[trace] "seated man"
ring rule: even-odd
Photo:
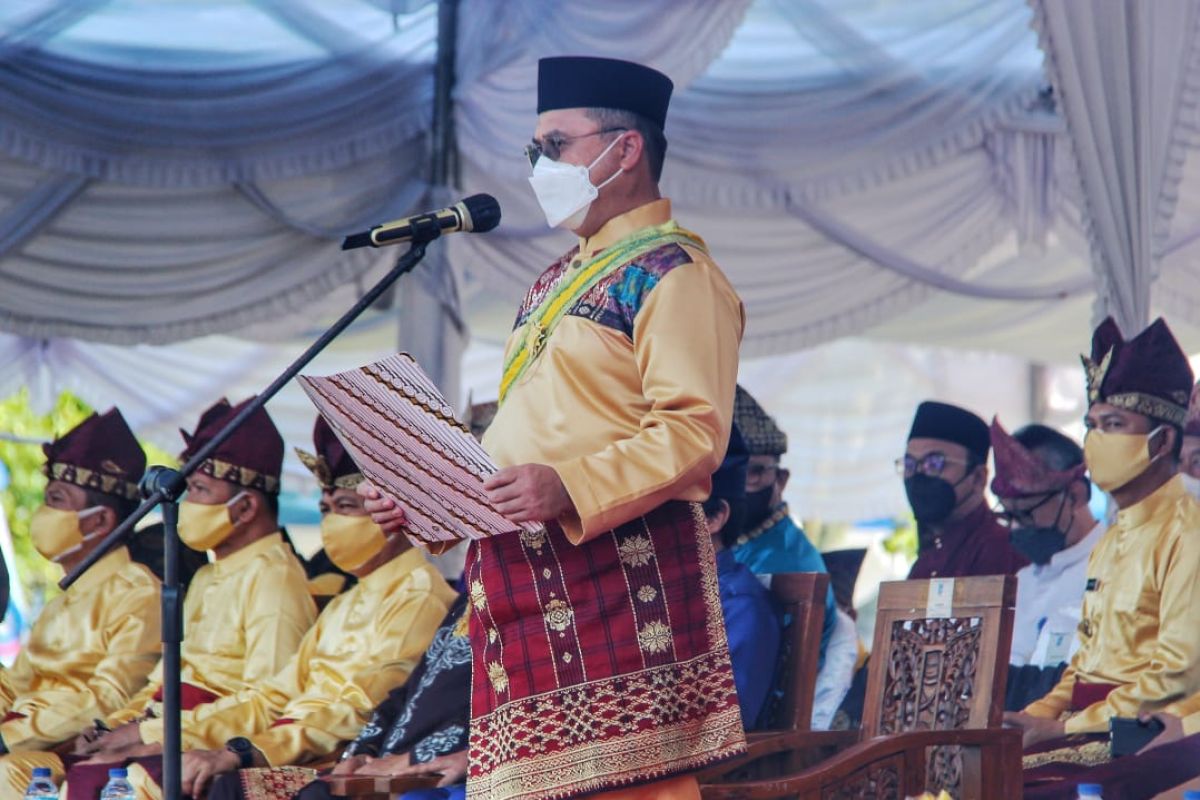
[[[464,799],[470,691],[470,646],[466,629],[468,621],[466,595],[460,595],[444,618],[431,643],[407,681],[391,691],[345,751],[331,775],[398,776],[420,772],[443,772],[443,789],[419,795],[423,797]],[[296,795],[303,800],[331,800],[329,784],[321,778],[311,779],[312,771],[293,768],[262,768],[242,770],[218,777],[209,791],[207,800],[285,800]],[[401,800],[415,800],[406,793]]]
[[[456,595],[418,549],[413,548],[404,533],[384,534],[365,512],[354,490],[335,481],[356,485],[364,478],[335,437],[319,439],[316,469],[326,470],[334,485],[323,492],[322,544],[335,564],[358,578],[354,587],[332,599],[302,641],[297,652],[278,674],[236,694],[186,712],[183,721],[183,793],[200,798],[214,777],[244,768],[311,764],[334,753],[339,744],[356,736],[373,707],[394,687],[404,684],[429,644]],[[143,797],[158,797],[158,764],[140,761],[130,769],[130,778]],[[304,770],[305,783],[315,777],[315,770]]]
[[[1012,546],[1033,563],[1018,571],[1018,586],[1005,706],[1006,710],[1017,711],[1044,696],[1057,683],[1071,654],[1078,648],[1075,632],[1079,623],[1086,584],[1088,558],[1106,526],[1095,521],[1088,506],[1091,491],[1081,448],[1069,438],[1045,425],[1028,425],[1010,436],[996,419],[990,428],[996,471],[991,490],[1003,506],[1002,520],[1007,524]]]
[[[988,478],[987,462],[990,446],[989,428],[984,421],[970,411],[945,403],[925,400],[918,408],[910,432],[904,456],[896,462],[898,471],[903,475],[906,493],[917,524],[919,551],[908,577],[912,580],[1015,573],[1028,562],[1010,546],[1008,534],[988,506],[984,493]]]
[[[145,683],[159,656],[160,638],[159,582],[145,567],[132,561],[126,547],[117,547],[95,564],[64,593],[50,600],[34,622],[28,641],[9,670],[0,669],[0,740],[1,796],[21,796],[36,767],[48,767],[60,779],[64,762],[49,749],[73,738],[94,721],[124,706]],[[44,505],[35,512],[31,525],[31,540],[38,553],[70,572],[136,507],[137,485],[146,466],[145,455],[119,411],[113,408],[102,416],[94,414],[44,449],[47,460],[44,469],[49,481],[44,492]]]
[[[739,385],[735,394],[734,423],[740,431],[748,453],[744,530],[734,538],[726,537],[734,557],[756,574],[796,572],[827,572],[823,558],[791,516],[783,497],[790,475],[789,471],[781,466],[781,458],[787,451],[787,436],[751,395]],[[836,621],[835,605],[832,582],[827,596],[820,655],[823,661]]]
[[[316,608],[306,589],[306,577],[300,563],[281,536],[277,521],[277,497],[283,454],[283,440],[266,410],[260,410],[239,428],[188,480],[187,498],[180,506],[179,536],[194,549],[211,551],[216,561],[197,570],[184,601],[185,636],[181,647],[183,708],[193,709],[260,683],[284,667],[315,618]],[[80,793],[86,781],[105,783],[108,762],[122,762],[136,756],[157,763],[162,740],[161,664],[148,686],[123,707],[102,716],[113,731],[94,730],[77,741],[77,753],[94,757],[94,764],[73,766],[68,775]],[[206,443],[241,409],[222,400],[203,413],[193,435],[184,434],[184,460]]]
[[[725,460],[712,478],[712,495],[702,504],[716,555],[720,595],[734,677],[744,728],[750,731],[756,727],[772,685],[780,641],[781,624],[767,591],[746,565],[739,562],[729,546],[742,532],[745,513],[747,450],[735,422]]]
[[[1177,474],[1179,447],[1193,377],[1187,358],[1161,319],[1127,342],[1110,318],[1094,332],[1091,358],[1086,360],[1089,404],[1084,456],[1093,481],[1110,495],[1120,511],[1090,556],[1078,648],[1061,680],[1050,693],[1021,712],[1006,714],[1006,723],[1023,729],[1026,749],[1027,786],[1054,778],[1063,765],[1108,760],[1107,734],[1112,717],[1134,717],[1141,711],[1176,711],[1181,701],[1200,691],[1200,630],[1192,615],[1200,602],[1200,504],[1186,492]],[[1093,742],[1063,741],[1070,734],[1092,735]]]

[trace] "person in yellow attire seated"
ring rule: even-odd
[[[247,794],[261,798],[265,790],[297,789],[311,781],[317,771],[299,765],[313,764],[333,754],[340,744],[354,739],[376,705],[395,687],[403,684],[419,662],[457,594],[402,532],[385,535],[366,513],[354,489],[363,477],[331,431],[319,422],[315,435],[318,454],[306,460],[323,485],[321,534],[324,547],[334,564],[357,577],[357,584],[331,600],[290,661],[277,675],[231,697],[190,711],[183,715],[183,794],[203,797],[213,778],[228,774],[223,780],[252,783],[256,790]],[[155,764],[149,770],[133,766],[129,777],[143,799],[161,797]]]
[[[1022,712],[1006,714],[1006,723],[1022,729],[1025,743],[1026,791],[1054,782],[1079,765],[1102,763],[1110,758],[1107,736],[1112,718],[1137,716],[1141,711],[1175,711],[1179,703],[1200,690],[1200,629],[1193,616],[1200,603],[1200,505],[1186,490],[1177,472],[1181,436],[1193,378],[1188,359],[1161,318],[1128,342],[1110,318],[1094,332],[1091,359],[1086,359],[1089,399],[1084,455],[1092,481],[1109,494],[1119,510],[1114,522],[1098,542],[1089,559],[1079,632],[1079,646],[1057,686]]]
[[[214,561],[198,570],[183,601],[184,635],[182,646],[182,706],[192,711],[258,685],[286,666],[316,617],[316,607],[307,589],[307,576],[294,552],[282,537],[276,518],[284,442],[268,413],[262,409],[250,417],[190,478],[179,516],[179,536],[193,549],[210,551]],[[161,703],[162,681],[161,664],[148,685],[131,701],[102,720],[111,731],[93,729],[78,738],[75,753],[88,758],[70,767],[67,774],[72,796],[87,796],[87,786],[97,780],[102,787],[109,767],[141,763],[159,770],[162,734]],[[186,446],[181,458],[188,458],[211,439],[249,400],[235,407],[223,399],[204,412],[193,434],[182,433]]]
[[[49,601],[35,621],[28,640],[10,669],[0,671],[0,771],[0,797],[21,797],[36,767],[47,767],[60,778],[65,764],[51,749],[70,740],[100,718],[124,706],[145,683],[160,655],[160,583],[148,569],[132,560],[126,547],[118,547],[103,557],[62,594]],[[45,448],[47,483],[43,506],[34,513],[30,534],[38,554],[71,571],[136,507],[139,481],[147,465],[144,453],[119,411],[114,408],[102,415],[94,414]]]

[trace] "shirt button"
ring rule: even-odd
[[[930,574],[932,578],[933,577],[937,577],[938,573],[936,570],[931,570]]]
[[[575,259],[570,262],[570,268],[575,269],[579,268],[582,262],[578,259]]]

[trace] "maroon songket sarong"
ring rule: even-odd
[[[1103,797],[1124,800],[1147,800],[1200,775],[1200,733],[1142,753],[1114,760],[1098,766],[1086,767],[1060,764],[1052,776],[1048,769],[1042,773],[1040,783],[1026,786],[1024,796],[1025,800],[1075,800],[1077,785],[1081,783],[1100,784],[1103,788]]]
[[[647,515],[576,547],[555,524],[546,532],[516,534],[481,540],[473,546],[467,568],[473,665],[468,796],[501,799],[553,800],[635,785],[697,769],[743,751],[744,739],[720,604],[714,557],[703,513],[697,504],[671,501]]]

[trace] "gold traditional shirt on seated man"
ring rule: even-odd
[[[239,693],[183,714],[184,749],[219,748],[231,737],[248,737],[272,766],[309,762],[332,753],[340,743],[354,738],[375,706],[395,687],[403,684],[424,653],[456,595],[420,550],[413,548],[379,567],[329,604],[280,673]]]
[[[270,678],[288,662],[317,615],[315,605],[307,590],[307,576],[295,555],[279,533],[274,532],[197,571],[190,584],[183,607],[185,637],[182,646],[182,683],[221,698]],[[161,690],[161,664],[148,685],[124,708],[108,717],[108,723],[114,726],[140,718],[160,704],[153,698]],[[142,723],[143,741],[155,741],[153,731],[162,729],[161,715]]]
[[[1090,556],[1079,636],[1080,646],[1059,683],[1048,695],[1028,707],[1025,712],[1041,718],[1057,718],[1069,711],[1075,682],[1117,685],[1107,698],[1069,716],[1065,724],[1066,734],[1107,732],[1111,716],[1132,717],[1143,711],[1188,712],[1180,702],[1200,691],[1200,626],[1195,618],[1200,605],[1200,504],[1192,498],[1177,475],[1141,502],[1118,512],[1117,519],[1100,540]]]
[[[131,560],[128,550],[122,546],[102,558],[65,592],[49,601],[34,623],[29,640],[10,669],[0,671],[0,707],[8,716],[0,726],[0,735],[10,752],[43,749],[69,739],[90,726],[93,721],[125,706],[135,692],[142,688],[159,657],[161,643],[159,581],[146,567]]]

